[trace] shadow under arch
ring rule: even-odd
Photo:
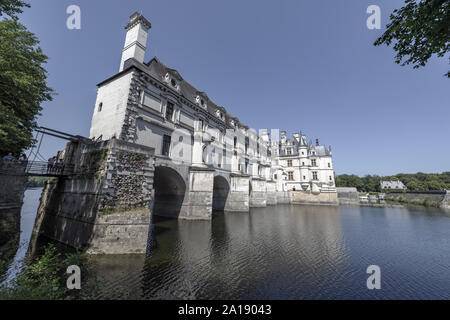
[[[154,187],[155,196],[153,210],[153,215],[174,218],[178,218],[180,214],[186,191],[186,183],[180,174],[175,170],[169,167],[161,166],[155,167],[153,189]]]
[[[228,181],[222,176],[219,175],[214,177],[213,188],[213,196],[212,209],[216,211],[224,211],[227,199],[230,191],[230,187]]]

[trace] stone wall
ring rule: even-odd
[[[74,175],[55,179],[48,182],[44,189],[34,228],[32,240],[35,241],[40,234],[73,247],[90,250],[90,252],[119,253],[119,248],[123,247],[122,253],[128,253],[130,246],[134,246],[134,252],[145,252],[146,248],[143,244],[147,240],[149,224],[145,225],[143,216],[147,215],[149,222],[150,216],[151,186],[153,182],[153,149],[114,139],[98,143],[69,143],[64,152],[64,163],[75,165]],[[139,214],[135,217],[129,210],[140,210]],[[119,220],[123,223],[119,227],[115,226]],[[124,218],[116,218],[122,214]],[[110,215],[115,218],[106,219]]]
[[[150,222],[150,215],[146,211],[138,212],[131,211],[127,213],[100,215],[97,218],[93,230],[93,236],[88,251],[89,254],[112,254],[135,253],[144,253],[147,246],[147,242]]]
[[[277,203],[278,204],[289,204],[291,200],[290,199],[290,195],[288,191],[278,191],[277,193],[276,191]]]
[[[449,211],[450,209],[450,191],[448,190],[447,190],[445,195],[442,201],[440,206],[447,211]]]
[[[267,205],[276,205],[277,203],[276,183],[277,182],[271,181],[267,181],[266,184],[267,191],[266,196],[266,201]]]
[[[266,190],[266,181],[261,179],[257,179],[253,178],[251,181],[251,183],[250,202],[249,200],[250,207],[266,207],[267,205]]]
[[[230,190],[225,207],[225,211],[236,212],[249,212],[249,176],[236,174],[231,174],[230,177],[231,184],[230,186]]]
[[[20,232],[20,216],[24,193],[26,186],[27,178],[25,174],[25,164],[14,161],[4,161],[0,158],[0,283],[2,275],[6,271],[16,252],[19,246]]]
[[[212,213],[213,193],[214,171],[207,169],[191,169],[190,173],[189,186],[189,203],[187,213],[183,218],[190,220],[203,220],[212,218]]]
[[[323,192],[319,194],[314,194],[309,191],[290,191],[291,200],[291,204],[300,204],[323,205],[338,205],[339,203],[337,196],[337,193],[332,192],[328,193]]]
[[[337,188],[336,188],[338,200],[339,200],[339,204],[359,204],[359,194],[356,188],[348,187],[339,187]]]
[[[438,207],[444,207],[445,203],[444,201],[447,196],[446,193],[437,194],[431,193],[419,193],[415,192],[413,193],[404,192],[400,193],[387,193],[384,198],[391,201],[402,202],[411,204]]]

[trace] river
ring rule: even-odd
[[[90,256],[95,277],[102,280],[103,286],[100,298],[127,299],[450,299],[450,216],[437,209],[415,208],[383,208],[348,206],[335,207],[278,205],[272,207],[251,209],[250,213],[217,213],[211,221],[182,221],[154,218],[151,229],[152,249],[148,258],[143,255]],[[28,206],[27,201],[38,202],[38,197],[25,194],[22,222],[23,233],[31,230],[37,204]],[[368,265],[378,265],[381,271],[381,290],[367,290],[366,281],[369,276],[366,272]]]

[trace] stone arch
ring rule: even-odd
[[[229,182],[226,178],[221,175],[217,175],[214,177],[213,188],[213,194],[212,209],[218,211],[224,211],[225,207],[230,191],[230,186]]]
[[[155,166],[154,181],[153,185],[155,198],[154,197],[153,215],[162,216],[174,218],[178,218],[181,212],[184,199],[186,195],[187,186],[185,180],[175,169],[167,166]]]

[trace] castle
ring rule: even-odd
[[[89,138],[72,139],[59,155],[65,166],[73,168],[71,173],[49,181],[44,188],[33,234],[35,238],[42,235],[77,248],[86,248],[89,253],[146,253],[151,217],[158,216],[189,220],[212,220],[214,211],[249,212],[250,208],[282,204],[339,205],[334,179],[331,148],[308,142],[304,134],[296,133],[289,139],[284,131],[253,130],[182,78],[177,71],[166,66],[156,57],[144,64],[144,56],[150,22],[140,14],[134,13],[126,27],[127,32],[119,72],[99,84]]]
[[[336,193],[331,148],[312,143],[302,133],[294,133],[292,139],[287,138],[286,132],[260,130],[259,134],[240,121],[211,99],[206,93],[199,90],[186,81],[177,71],[168,67],[155,57],[148,63],[144,63],[148,32],[152,24],[141,14],[135,13],[130,17],[130,21],[125,27],[127,31],[119,72],[98,85],[98,91],[89,138],[103,140],[118,139],[154,148],[155,155],[155,192],[158,199],[158,189],[156,185],[160,185],[166,196],[170,188],[175,188],[177,177],[168,178],[176,173],[166,170],[158,175],[158,167],[172,167],[181,176],[191,170],[208,169],[220,174],[229,180],[233,177],[249,177],[249,206],[261,206],[283,202],[290,202],[288,191],[303,191],[315,195]],[[168,206],[173,200],[164,202]],[[165,197],[160,193],[160,199]],[[186,176],[186,183],[190,179]],[[219,189],[229,188],[225,186]]]

